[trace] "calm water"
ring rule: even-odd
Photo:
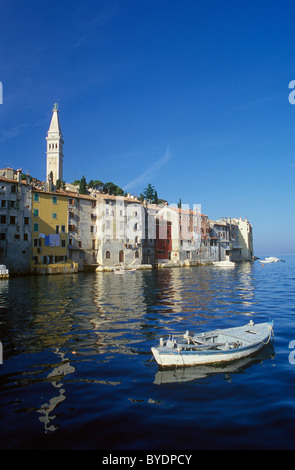
[[[261,266],[259,262],[241,264],[232,271],[208,266],[137,272],[121,276],[110,273],[15,278],[0,283],[0,337],[3,347],[3,363],[0,367],[0,445],[2,449],[48,449],[153,450],[244,449],[295,449],[295,365],[289,361],[289,343],[295,339],[295,256],[284,256],[285,262]],[[152,358],[150,349],[163,334],[183,332],[188,329],[196,331],[242,325],[251,320],[268,321],[270,316],[274,321],[275,341],[273,347],[264,350],[254,359],[232,364],[225,368],[190,368],[161,372]]]

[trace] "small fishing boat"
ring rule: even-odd
[[[279,258],[275,257],[267,257],[263,260],[259,260],[259,262],[263,264],[266,263],[274,263],[279,261]]]
[[[236,265],[236,263],[226,260],[224,261],[213,262],[213,265],[219,267],[235,267]]]
[[[134,268],[132,269],[115,269],[114,272],[116,274],[123,274],[135,272],[137,270]]]
[[[4,279],[9,277],[9,271],[5,265],[0,265],[0,279]]]
[[[151,350],[156,361],[161,367],[182,366],[193,366],[201,364],[212,364],[237,360],[252,355],[271,341],[273,337],[273,322],[255,324],[252,320],[244,326],[224,329],[219,329],[209,332],[200,333],[195,335],[187,330],[183,336],[171,336],[167,339],[160,338],[160,343],[158,347],[152,347]]]

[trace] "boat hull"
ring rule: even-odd
[[[271,339],[273,332],[272,323],[268,323],[264,324],[260,324],[259,339],[251,344],[234,349],[225,350],[199,351],[191,351],[183,350],[179,348],[171,349],[167,347],[152,347],[151,350],[156,361],[160,366],[165,367],[178,366],[182,367],[193,366],[204,364],[213,364],[238,360],[254,354],[266,345]],[[234,332],[240,328],[231,328],[233,329],[221,330],[218,331],[226,334],[230,333],[232,338]],[[238,334],[236,338],[240,338]],[[265,328],[265,333],[262,332]]]
[[[220,261],[216,262],[213,262],[213,265],[217,267],[233,268],[237,265],[233,262],[225,261]]]

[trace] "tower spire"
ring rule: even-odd
[[[59,117],[58,103],[55,103],[53,107],[51,120],[49,129],[46,137],[47,143],[47,152],[46,179],[47,183],[50,179],[50,175],[52,172],[52,179],[54,185],[58,179],[62,182],[63,178],[63,146],[64,142],[63,137],[61,130],[60,124]]]

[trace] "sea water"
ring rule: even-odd
[[[240,263],[232,269],[204,266],[140,271],[119,275],[109,272],[43,276],[27,276],[0,281],[0,337],[3,359],[0,369],[0,448],[5,449],[64,449],[135,450],[164,449],[168,450],[235,449],[295,449],[295,256],[280,256],[284,261],[263,265],[257,261]],[[198,332],[243,325],[251,321],[264,322],[270,319],[274,321],[274,343],[260,351],[256,356],[224,366],[161,370],[153,359],[151,349],[165,335],[183,333],[187,330]]]

